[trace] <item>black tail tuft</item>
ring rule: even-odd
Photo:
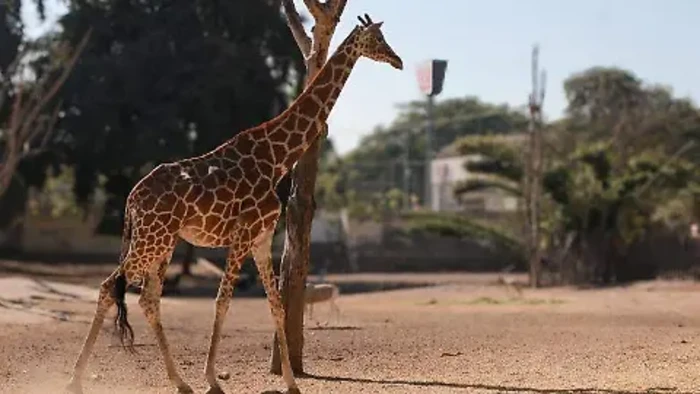
[[[135,354],[134,343],[134,335],[133,330],[128,321],[128,312],[125,300],[127,285],[128,284],[124,273],[120,273],[116,278],[113,293],[116,302],[117,310],[114,321],[115,327],[115,331],[119,337],[122,345]]]

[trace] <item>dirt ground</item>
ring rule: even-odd
[[[297,380],[302,393],[700,393],[700,285],[688,282],[651,281],[624,288],[585,290],[568,289],[524,290],[520,296],[513,288],[495,284],[495,275],[445,274],[417,275],[378,275],[332,276],[331,281],[395,281],[436,283],[431,287],[342,295],[338,302],[342,315],[334,321],[326,304],[317,305],[313,314],[322,322],[307,324],[305,367],[311,376]],[[95,286],[114,266],[73,267],[72,276],[66,267],[54,271],[36,264],[36,271],[22,271],[8,262],[0,265],[0,393],[61,393],[86,333],[94,308]],[[227,393],[258,393],[285,388],[282,378],[267,373],[273,327],[265,299],[253,297],[235,297],[223,331],[224,337],[218,358],[218,372],[230,372],[230,379],[221,383]],[[139,309],[136,294],[130,293],[127,297],[139,352],[135,356],[117,347],[108,323],[99,338],[84,381],[85,393],[172,393],[155,341]],[[199,394],[207,391],[203,371],[214,312],[212,297],[165,297],[162,306],[164,324],[173,354],[184,378]]]

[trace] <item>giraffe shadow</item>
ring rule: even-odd
[[[362,328],[357,326],[352,326],[347,325],[343,326],[316,326],[308,327],[307,330],[318,331],[349,331],[362,330]]]
[[[491,391],[498,393],[506,392],[513,393],[561,394],[694,394],[690,392],[679,391],[674,387],[656,387],[638,391],[591,388],[567,388],[545,389],[529,387],[481,384],[475,383],[466,383],[446,382],[435,380],[429,380],[425,381],[417,380],[391,379],[380,379],[356,377],[327,376],[315,374],[304,374],[300,378],[342,383],[355,383],[389,385],[399,385],[425,387],[473,390],[475,389]]]

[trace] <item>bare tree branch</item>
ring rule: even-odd
[[[347,0],[332,0],[322,3],[317,0],[304,0],[310,2],[312,1],[316,3],[316,11],[310,9],[315,21],[314,27],[312,30],[313,35],[312,46],[312,50],[308,62],[308,72],[309,76],[315,75],[322,67],[328,56],[330,43],[334,34]]]
[[[304,2],[315,21],[317,25],[322,25],[335,27],[340,20],[340,16],[341,16],[347,3],[347,0],[329,0],[322,2],[319,0],[304,0]]]
[[[0,108],[3,108],[3,106],[7,97],[7,94],[11,86],[11,79],[13,75],[15,75],[21,59],[25,56],[28,51],[28,45],[23,45],[17,54],[14,60],[10,63],[6,69],[2,79],[0,82]]]
[[[287,18],[288,24],[295,40],[306,61],[310,55],[311,49],[311,39],[306,32],[302,23],[301,18],[295,7],[293,0],[282,0],[284,11]]]
[[[317,23],[324,19],[326,16],[325,8],[326,4],[322,3],[318,0],[304,0],[305,5]]]
[[[91,28],[84,36],[66,62],[62,64],[62,70],[57,78],[51,82],[50,79],[51,71],[34,83],[30,99],[24,99],[24,87],[20,81],[13,99],[11,113],[2,135],[4,139],[4,154],[0,161],[0,196],[6,191],[22,158],[32,153],[41,151],[47,145],[56,123],[61,107],[61,102],[56,106],[49,117],[42,116],[46,107],[55,96],[74,68],[78,58],[83,51],[92,33]],[[17,73],[21,59],[26,52],[22,51],[6,74],[0,89],[3,99],[7,94],[10,88],[10,80]],[[36,149],[31,149],[38,138],[42,139]],[[20,79],[24,76],[20,75]]]
[[[34,106],[25,119],[22,119],[23,125],[20,135],[27,135],[38,115],[55,95],[68,77],[72,71],[78,58],[84,49],[92,33],[92,29],[90,28],[81,40],[66,64],[64,66],[61,74],[51,86],[47,92],[47,93],[42,96],[38,103]]]
[[[24,90],[22,85],[20,84],[18,88],[17,93],[14,99],[9,121],[9,130],[17,130],[19,126],[20,116],[21,111],[23,107],[22,108],[23,102],[23,96]],[[13,135],[16,133],[11,133],[9,134]]]
[[[23,44],[18,49],[16,56],[13,60],[7,67],[4,74],[2,74],[2,89],[8,89],[11,78],[15,73],[20,64],[20,62],[29,51],[29,45]]]
[[[40,136],[41,136],[41,141],[38,146],[24,153],[21,158],[23,158],[29,155],[43,152],[46,148],[55,128],[62,105],[62,99],[55,107],[51,115],[45,120],[43,125],[35,127],[31,135],[29,136],[28,141],[32,141]]]
[[[339,23],[339,19],[343,12],[347,3],[347,0],[331,0],[331,8],[335,18],[334,18],[336,23]]]

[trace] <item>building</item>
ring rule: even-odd
[[[431,210],[440,212],[475,211],[498,213],[515,212],[518,207],[518,199],[499,189],[490,189],[472,193],[459,199],[455,196],[454,192],[457,185],[475,175],[468,171],[464,166],[470,161],[477,161],[481,159],[480,155],[463,155],[458,152],[455,144],[451,144],[440,151],[431,162]],[[511,139],[515,142],[523,142],[527,136],[522,134],[505,137]]]

